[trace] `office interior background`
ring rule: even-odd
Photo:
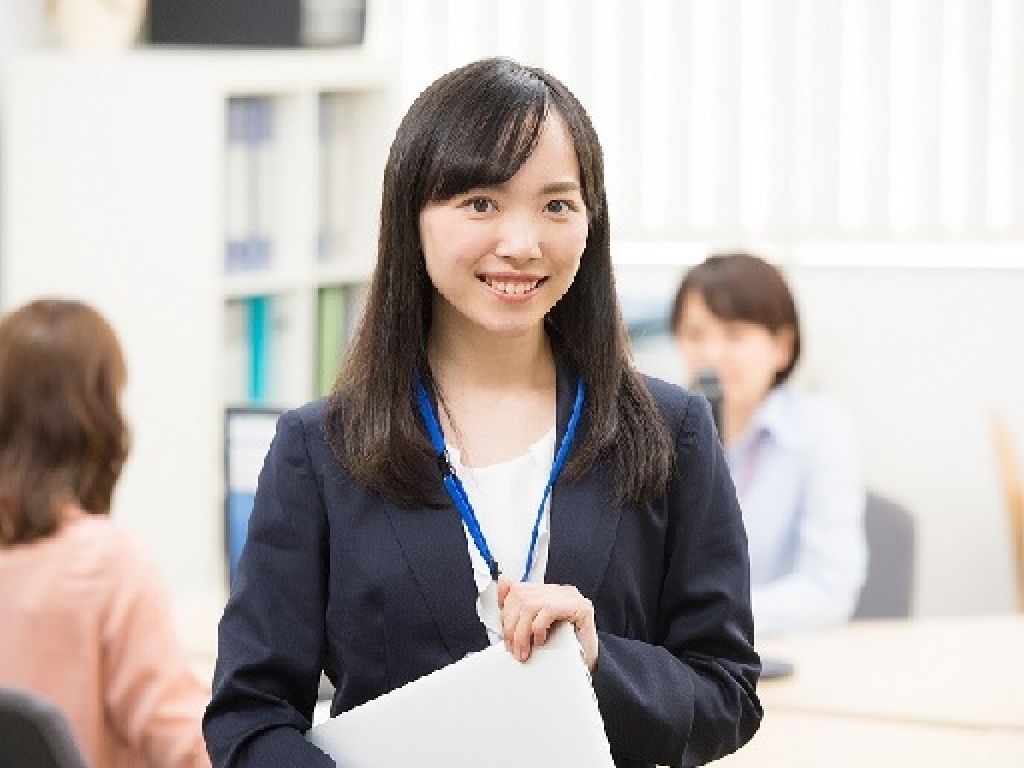
[[[156,50],[142,43],[126,51],[82,51],[57,40],[40,0],[0,3],[2,237],[0,301],[5,309],[39,292],[82,296],[111,316],[128,352],[127,405],[136,445],[115,500],[115,516],[146,542],[178,594],[200,593],[223,586],[225,346],[231,306],[259,292],[289,295],[288,338],[278,362],[289,370],[272,403],[287,407],[312,397],[319,266],[227,275],[224,260],[225,113],[228,99],[269,95],[280,108],[278,161],[272,183],[281,253],[312,253],[317,216],[316,100],[322,92],[354,94],[352,172],[340,194],[351,211],[347,262],[326,268],[334,282],[358,285],[370,268],[378,180],[390,134],[407,105],[436,75],[474,58],[498,53],[546,67],[566,82],[590,110],[605,148],[618,284],[636,332],[639,364],[656,374],[682,382],[685,373],[656,323],[682,270],[715,249],[749,249],[781,263],[797,291],[807,343],[798,383],[837,398],[855,419],[867,485],[906,504],[917,519],[916,614],[953,615],[1010,611],[1014,604],[1010,541],[991,424],[998,417],[1024,452],[1024,66],[1024,2],[1008,0],[369,0],[365,41],[357,48],[274,51]]]

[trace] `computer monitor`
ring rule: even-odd
[[[233,581],[238,559],[244,544],[253,507],[259,474],[276,429],[277,420],[284,410],[264,407],[228,407],[225,412],[224,444],[225,448],[225,539],[227,570],[229,581]]]

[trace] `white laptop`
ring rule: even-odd
[[[477,768],[483,764],[491,768],[566,768],[573,765],[591,768],[615,768],[600,714],[572,626],[564,623],[553,628],[545,645],[534,648],[529,661],[520,663],[500,644],[494,645],[312,728],[305,736],[344,768]]]

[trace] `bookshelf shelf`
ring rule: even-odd
[[[296,269],[292,269],[287,271],[279,269],[267,269],[248,274],[225,275],[224,279],[223,294],[226,300],[247,298],[260,295],[296,291],[309,288],[315,279],[311,272]]]
[[[225,409],[230,406],[292,407],[319,395],[337,363],[353,322],[375,253],[380,181],[392,126],[391,71],[370,49],[261,51],[162,48],[111,55],[40,52],[13,59],[8,66],[2,118],[2,236],[0,300],[6,308],[40,295],[76,296],[94,304],[112,320],[125,346],[129,371],[124,403],[134,431],[134,448],[114,503],[118,515],[149,538],[182,589],[223,583],[222,519]],[[196,567],[186,573],[179,566],[182,551],[194,551]]]

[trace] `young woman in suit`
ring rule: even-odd
[[[417,98],[397,130],[384,175],[378,258],[363,319],[332,396],[282,416],[262,474],[250,528],[223,620],[213,699],[205,719],[206,739],[216,766],[333,765],[305,739],[322,669],[336,685],[332,714],[352,708],[496,642],[524,661],[559,620],[573,623],[588,668],[617,766],[695,765],[737,749],[755,732],[762,713],[754,690],[760,662],[753,649],[746,540],[736,499],[705,401],[665,383],[643,378],[631,365],[614,290],[601,148],[584,108],[562,84],[546,72],[500,58],[469,64],[438,79]]]

